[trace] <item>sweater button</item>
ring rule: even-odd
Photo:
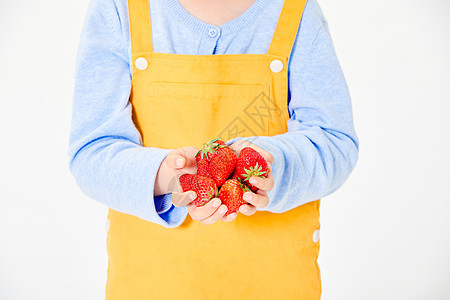
[[[282,71],[284,66],[282,61],[280,60],[273,60],[270,64],[270,68],[272,72],[277,73],[281,72]]]
[[[140,70],[144,70],[147,69],[148,65],[148,63],[147,59],[143,57],[140,57],[135,60],[135,64],[136,68]]]
[[[212,38],[214,37],[217,36],[218,32],[217,29],[213,28],[211,28],[210,30],[209,28],[208,35]]]

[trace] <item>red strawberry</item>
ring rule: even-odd
[[[203,146],[196,155],[197,167],[197,174],[203,176],[211,178],[215,180],[217,186],[220,187],[225,181],[233,171],[237,160],[237,158],[233,150],[230,149],[223,141],[218,139],[215,139],[203,145]]]
[[[249,190],[245,185],[240,183],[237,179],[229,179],[220,187],[219,197],[224,205],[225,204],[228,208],[228,210],[225,215],[225,216],[230,214],[234,212],[237,212],[240,206],[247,203],[243,198],[243,193]]]
[[[196,159],[197,159],[197,174],[203,176],[210,178],[212,178],[211,174],[209,172],[208,167],[209,163],[206,158],[202,159],[200,157],[202,156],[198,155]]]
[[[234,170],[237,161],[237,157],[233,150],[227,146],[222,145],[211,155],[209,163],[208,170],[214,180],[219,187],[225,182]]]
[[[226,144],[222,141],[218,139],[214,139],[214,140],[204,144],[202,148],[203,149],[200,149],[196,155],[197,167],[197,174],[202,176],[206,176],[207,177],[212,178],[212,176],[209,171],[208,168],[209,163],[211,155],[221,146],[226,146]]]
[[[254,193],[259,189],[248,182],[251,176],[255,176],[265,178],[268,176],[269,169],[268,168],[267,162],[262,155],[251,147],[246,147],[241,150],[238,160],[237,159],[236,168],[233,174],[233,178],[240,179],[242,183],[243,181]]]
[[[221,145],[226,146],[226,143],[223,141],[219,139],[215,139],[216,143],[220,144]]]
[[[180,176],[179,181],[184,192],[189,191],[193,191],[197,193],[197,198],[193,202],[197,207],[202,206],[218,195],[217,187],[214,181],[210,178],[198,175],[188,174],[184,174]]]

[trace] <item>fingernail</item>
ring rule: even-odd
[[[195,192],[191,192],[189,195],[190,199],[194,200],[195,198],[196,200],[196,193]]]
[[[224,206],[219,209],[219,213],[223,214],[227,211],[227,207]]]
[[[183,167],[184,163],[184,158],[180,157],[178,159],[177,157],[176,164],[178,167]]]
[[[245,213],[249,210],[248,209],[247,207],[243,207],[239,210],[241,210],[241,212]]]
[[[221,202],[220,200],[215,200],[212,205],[215,209],[216,208],[220,206]]]
[[[249,201],[252,199],[252,195],[249,193],[244,193],[243,198],[244,200]]]
[[[253,185],[257,184],[257,180],[254,178],[252,178],[252,180],[251,178],[249,182]]]

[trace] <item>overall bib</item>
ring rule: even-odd
[[[320,299],[321,289],[320,273],[317,263],[319,248],[319,199],[281,214],[257,211],[252,217],[239,214],[233,222],[219,222],[206,226],[188,216],[180,227],[169,229],[133,216],[110,209],[108,216],[110,224],[107,241],[109,260],[106,299],[136,300],[141,299]],[[133,119],[141,135],[144,146],[172,149],[187,146],[201,147],[203,143],[218,137],[226,141],[237,136],[271,136],[286,133],[289,116],[287,107],[288,88],[287,63],[298,28],[306,0],[285,0],[269,50],[267,54],[189,55],[154,53],[152,45],[149,0],[128,0],[129,10],[133,70],[130,100],[133,106]]]

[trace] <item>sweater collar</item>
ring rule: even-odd
[[[212,28],[220,28],[222,36],[231,33],[236,32],[244,28],[248,25],[254,21],[264,8],[268,4],[270,0],[257,0],[244,12],[236,18],[228,22],[221,25],[222,26],[217,26],[203,22],[192,15],[176,0],[165,0],[168,9],[177,20],[186,26],[193,31],[199,33],[203,35],[208,34],[208,31]]]

